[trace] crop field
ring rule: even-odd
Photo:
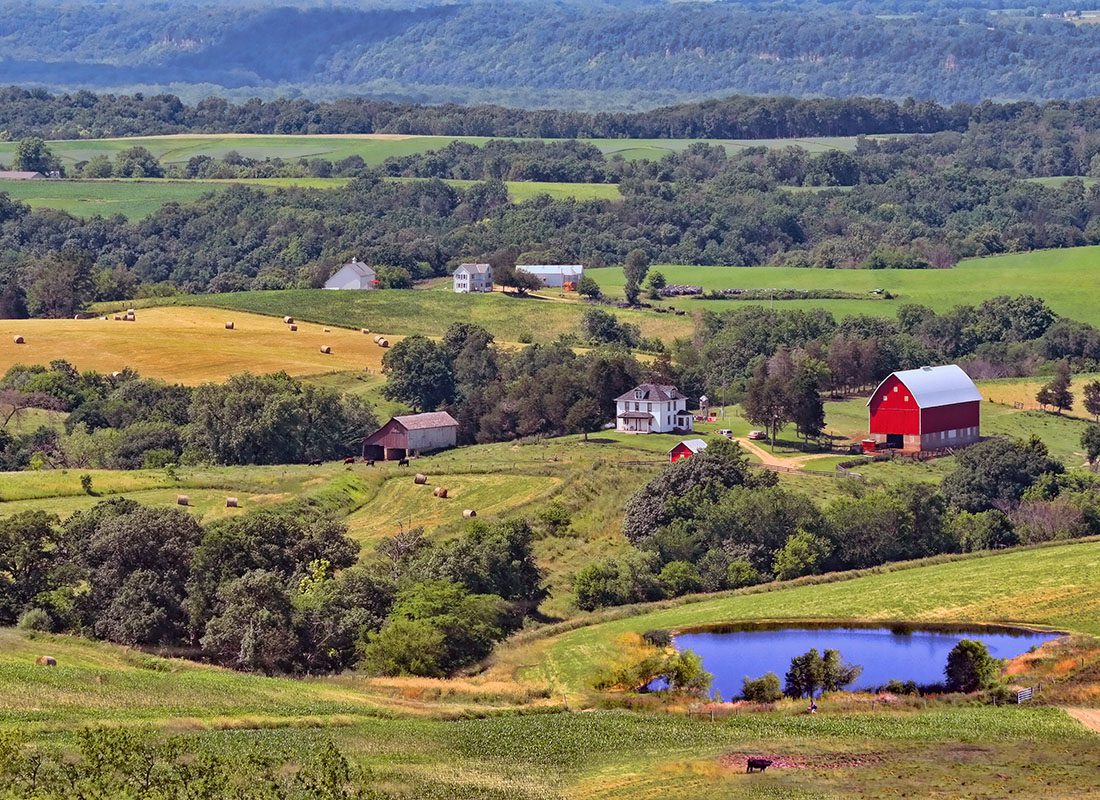
[[[992,401],[1015,407],[1019,406],[1025,409],[1040,409],[1036,396],[1041,387],[1054,376],[1038,376],[1026,378],[1017,378],[983,381],[980,386],[983,394]],[[1074,396],[1074,406],[1064,414],[1092,420],[1093,416],[1086,411],[1083,405],[1083,388],[1085,384],[1100,379],[1100,373],[1082,373],[1073,375],[1070,389]]]
[[[49,147],[68,166],[103,154],[113,158],[119,151],[138,145],[145,147],[164,164],[183,163],[197,154],[221,158],[233,150],[250,159],[279,158],[286,160],[305,158],[323,158],[334,162],[358,154],[368,165],[376,165],[391,157],[416,154],[443,148],[455,140],[483,146],[491,138],[470,136],[434,136],[386,134],[318,135],[288,135],[217,134],[203,135],[179,135],[129,137],[125,138],[50,141]],[[746,148],[763,146],[773,148],[797,146],[814,153],[832,150],[852,151],[857,137],[817,137],[813,138],[789,139],[585,139],[610,157],[619,156],[625,159],[658,159],[669,153],[679,152],[699,141],[725,146],[731,152]],[[0,162],[11,163],[15,153],[16,142],[0,142]]]
[[[893,301],[847,299],[764,301],[757,303],[778,309],[823,307],[838,316],[865,314],[892,316],[901,303],[922,303],[942,313],[959,304],[973,304],[1000,294],[1030,294],[1043,298],[1056,313],[1100,326],[1100,307],[1082,287],[1093,285],[1100,277],[1100,246],[1094,246],[1030,252],[962,261],[951,270],[834,270],[768,267],[732,267],[654,266],[673,284],[701,285],[706,289],[737,288],[818,289],[865,293],[881,287],[897,296]],[[663,302],[678,308],[720,310],[743,307],[748,301],[675,298]],[[607,294],[620,295],[624,279],[620,268],[591,269],[587,272]]]
[[[488,294],[456,294],[443,289],[354,292],[315,290],[261,291],[162,298],[138,302],[135,306],[205,306],[234,311],[279,316],[291,314],[296,318],[324,325],[365,327],[398,336],[417,334],[439,336],[455,321],[473,322],[485,327],[502,342],[547,341],[566,333],[578,333],[584,306],[578,302],[530,296],[520,297],[500,292]],[[694,322],[690,316],[661,315],[637,310],[610,309],[622,320],[639,325],[644,336],[670,341],[675,337],[691,335]],[[96,306],[104,313],[119,306],[115,303]],[[363,337],[369,345],[371,337]]]
[[[295,333],[280,318],[237,312],[231,314],[208,308],[138,309],[135,323],[100,318],[81,320],[0,320],[0,373],[17,364],[45,364],[55,359],[67,359],[80,370],[93,369],[107,373],[131,367],[143,375],[190,385],[219,380],[247,371],[258,374],[282,371],[298,376],[353,370],[382,381],[378,375],[384,350],[375,344],[372,337],[344,328],[331,327],[326,333],[323,326],[302,322]],[[321,345],[330,345],[333,353],[327,355],[320,352]],[[13,344],[14,335],[24,336],[25,344]],[[224,329],[226,321],[234,322],[234,330]],[[401,339],[386,333],[392,343]]]

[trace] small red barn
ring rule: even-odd
[[[881,382],[868,401],[870,438],[879,445],[914,452],[966,445],[980,439],[980,408],[982,396],[970,377],[956,364],[894,372]]]
[[[681,441],[668,452],[670,463],[674,463],[679,460],[686,458],[703,451],[707,448],[707,443],[702,439],[695,438]]]

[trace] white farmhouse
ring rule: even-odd
[[[670,432],[681,433],[693,431],[693,416],[686,408],[687,398],[673,385],[641,384],[616,399],[616,430],[621,432],[642,433],[663,433]]]
[[[453,274],[454,293],[487,292],[492,292],[493,286],[492,266],[486,263],[464,263],[459,266]]]
[[[582,265],[516,265],[516,270],[525,272],[534,275],[542,282],[543,286],[553,288],[561,288],[566,283],[578,284],[582,278],[584,269]]]
[[[343,265],[326,281],[324,288],[336,290],[372,290],[377,288],[378,283],[375,269],[354,257],[351,261]]]

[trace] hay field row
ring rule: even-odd
[[[102,154],[112,157],[121,150],[138,145],[145,147],[164,163],[183,163],[198,154],[221,158],[233,150],[250,159],[281,158],[285,160],[314,157],[335,161],[358,155],[369,165],[376,165],[391,157],[411,155],[441,149],[455,140],[482,146],[494,137],[409,135],[386,134],[376,135],[285,135],[212,134],[208,135],[180,135],[50,141],[49,145],[67,166]],[[699,141],[723,146],[732,152],[750,147],[801,147],[811,152],[822,152],[831,150],[852,151],[856,145],[857,137],[812,137],[799,139],[583,139],[609,156],[619,156],[626,159],[658,159],[669,153],[680,152]],[[15,155],[16,142],[0,142],[0,162],[10,163]]]
[[[880,287],[896,295],[895,300],[823,300],[761,301],[757,304],[778,308],[826,308],[839,317],[861,314],[892,316],[900,304],[919,302],[941,313],[959,304],[975,304],[992,296],[1028,294],[1043,298],[1058,314],[1100,326],[1100,307],[1085,289],[1100,280],[1100,245],[1030,252],[967,260],[948,270],[832,270],[770,267],[735,267],[658,265],[651,268],[663,273],[670,283],[700,285],[707,289],[738,288],[815,289],[867,293]],[[749,301],[675,298],[663,303],[690,310],[721,310],[744,307]],[[607,294],[621,296],[624,280],[621,268],[602,268],[587,271]]]

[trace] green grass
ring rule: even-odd
[[[1100,636],[1100,542],[1093,541],[950,561],[939,564],[887,571],[832,583],[770,587],[761,592],[729,594],[656,610],[637,607],[643,613],[570,631],[531,646],[533,653],[503,655],[503,661],[531,662],[537,652],[539,665],[524,673],[526,677],[552,682],[558,691],[579,691],[587,687],[596,669],[614,653],[617,640],[622,634],[741,620],[801,620],[820,619],[889,620],[924,622],[997,622],[1042,625]]]
[[[248,184],[273,189],[292,187],[327,189],[347,185],[349,178],[259,178],[223,180],[177,180],[155,179],[127,180],[78,180],[40,181],[0,180],[0,191],[37,209],[47,208],[63,211],[79,217],[122,215],[132,220],[149,216],[169,202],[190,203],[209,193],[221,191],[231,184]],[[570,198],[581,200],[621,198],[617,184],[537,182],[505,182],[513,202],[522,202],[543,194],[559,199]],[[475,181],[449,180],[448,184],[465,189]]]
[[[951,270],[831,270],[767,267],[737,267],[655,266],[671,283],[700,285],[707,289],[732,288],[758,288],[830,289],[851,292],[868,292],[879,287],[898,295],[893,301],[833,300],[763,301],[758,304],[780,309],[824,307],[839,317],[860,314],[892,316],[901,303],[921,303],[941,313],[962,303],[973,304],[1000,294],[1031,294],[1043,298],[1058,314],[1100,326],[1100,308],[1090,292],[1081,289],[1095,284],[1100,275],[1100,246],[1039,251],[962,261]],[[673,298],[663,304],[691,310],[722,310],[744,307],[749,301]],[[588,270],[607,294],[621,295],[624,280],[620,267]]]
[[[358,328],[364,327],[394,335],[420,334],[439,337],[452,322],[465,321],[483,325],[501,341],[549,341],[564,333],[579,333],[581,317],[586,306],[578,302],[514,296],[498,292],[490,294],[457,294],[444,290],[382,290],[366,292],[337,292],[321,290],[285,290],[158,298],[137,304],[145,306],[205,306],[279,316],[292,315],[299,319],[316,323]],[[675,337],[691,335],[693,324],[692,318],[655,314],[643,311],[612,309],[620,318],[639,325],[644,335],[670,341]]]
[[[335,161],[355,155],[362,157],[367,164],[376,165],[391,157],[410,155],[443,148],[454,140],[483,145],[490,137],[452,136],[355,135],[337,136],[221,135],[152,136],[125,138],[50,141],[49,146],[66,166],[101,155],[113,157],[121,150],[138,145],[145,147],[165,164],[183,163],[197,154],[221,158],[233,150],[248,158],[281,158],[285,160],[314,157]],[[585,139],[610,157],[620,156],[626,159],[658,159],[670,153],[681,152],[694,143],[701,141],[724,146],[731,152],[758,146],[774,148],[797,146],[816,153],[831,150],[852,151],[857,137],[817,137],[800,139],[718,140],[678,139]],[[15,154],[16,142],[0,142],[0,162],[11,163]]]

